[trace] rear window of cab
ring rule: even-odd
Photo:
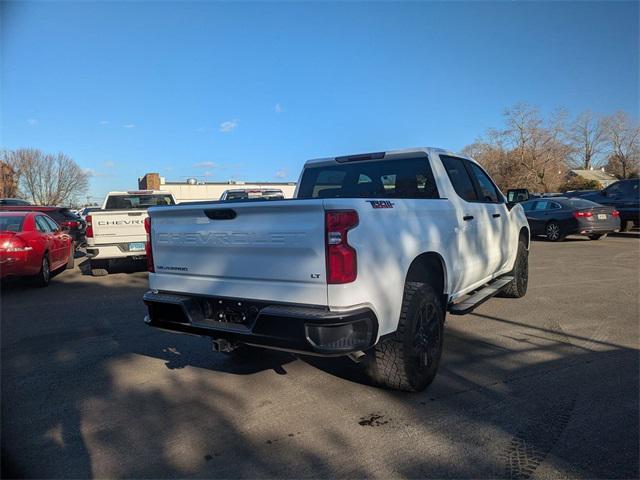
[[[306,167],[301,180],[297,198],[390,198],[427,199],[440,198],[427,156],[417,158],[397,159],[370,162],[358,161],[333,165],[323,165]]]

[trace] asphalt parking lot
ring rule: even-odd
[[[366,385],[354,363],[346,359],[324,360],[267,352],[260,361],[233,362],[226,355],[213,353],[207,339],[155,331],[141,322],[146,310],[140,299],[147,286],[145,272],[120,273],[98,278],[84,275],[79,267],[56,276],[47,289],[26,288],[18,282],[2,289],[2,450],[4,474],[34,477],[314,477],[635,478],[639,477],[639,336],[640,236],[632,232],[595,242],[575,237],[558,244],[538,240],[532,243],[529,292],[524,299],[493,299],[468,316],[447,318],[444,360],[435,382],[422,394],[393,393]]]

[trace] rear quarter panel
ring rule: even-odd
[[[396,331],[402,303],[406,275],[413,260],[419,255],[426,252],[435,252],[442,256],[444,263],[449,265],[454,262],[455,250],[449,247],[455,243],[452,221],[455,217],[455,212],[448,199],[392,199],[393,208],[375,208],[365,199],[325,199],[324,204],[326,210],[357,209],[359,216],[359,225],[348,232],[348,243],[357,250],[358,276],[354,282],[342,285],[328,285],[328,301],[330,309],[336,311],[357,306],[367,306],[375,312],[379,323],[379,336]]]

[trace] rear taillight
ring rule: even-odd
[[[92,219],[91,215],[87,215],[85,218],[86,225],[85,236],[88,237],[93,237],[92,220]]]
[[[16,237],[5,240],[0,245],[0,251],[9,252],[21,252],[28,251],[32,250],[32,247],[28,245],[25,241],[17,237]]]
[[[147,236],[145,246],[147,269],[150,272],[155,272],[154,267],[152,247],[151,238],[151,217],[146,217],[144,221],[144,225]]]
[[[60,222],[60,225],[68,228],[69,229],[75,229],[79,227],[79,222],[75,221],[62,221],[64,222]]]
[[[612,216],[614,217],[618,217],[620,216],[620,212],[616,210],[613,210],[611,213]]]
[[[574,219],[575,218],[577,219],[582,218],[586,218],[594,216],[592,215],[594,214],[590,211],[576,211],[578,212],[573,212]]]
[[[348,244],[348,231],[358,225],[358,215],[356,211],[350,210],[341,210],[337,211],[327,211],[325,218],[326,252],[327,284],[343,284],[355,281],[357,274],[357,255],[355,249]]]

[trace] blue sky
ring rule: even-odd
[[[606,113],[621,109],[638,116],[639,3],[635,2],[364,3],[84,2],[32,2],[2,3],[1,143],[4,148],[34,147],[53,152],[63,151],[93,173],[91,193],[96,201],[109,190],[135,188],[137,177],[154,170],[172,181],[194,176],[212,181],[241,180],[296,180],[304,160],[315,157],[427,145],[459,150],[490,127],[499,126],[504,108],[522,100],[538,106],[545,113],[560,105],[575,113],[585,109]]]

